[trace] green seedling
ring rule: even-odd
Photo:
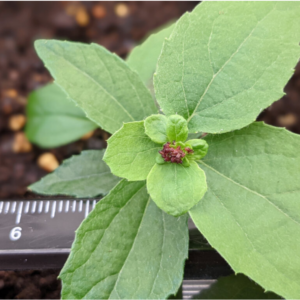
[[[135,49],[127,63],[101,46],[51,40],[39,40],[35,42],[36,50],[64,94],[84,112],[89,131],[95,124],[111,134],[106,151],[87,152],[67,161],[54,172],[32,186],[32,190],[41,193],[73,195],[77,197],[102,195],[115,185],[77,229],[71,253],[60,275],[62,282],[62,299],[164,299],[176,293],[182,282],[185,261],[188,255],[188,215],[207,240],[226,260],[235,272],[245,274],[267,291],[271,291],[285,298],[299,298],[300,292],[300,153],[300,137],[282,128],[277,128],[255,121],[260,112],[284,95],[283,88],[291,76],[300,56],[300,4],[296,2],[203,2],[193,12],[184,14],[170,29],[152,36],[146,41],[147,47],[141,46]],[[155,100],[148,88],[157,62],[154,78]],[[228,281],[224,280],[215,287],[222,290]],[[143,62],[143,58],[150,58],[149,68]],[[244,285],[244,279],[237,278],[238,282]]]

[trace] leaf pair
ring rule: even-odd
[[[145,121],[127,123],[108,140],[108,146],[103,160],[110,166],[112,173],[120,177],[124,177],[131,181],[142,180],[147,179],[147,189],[151,197],[161,209],[172,215],[177,216],[185,213],[197,203],[203,196],[207,189],[205,174],[193,159],[195,154],[198,159],[200,151],[204,156],[207,151],[207,145],[204,140],[196,145],[195,140],[187,141],[186,144],[192,148],[188,148],[195,153],[191,154],[183,152],[185,144],[184,143],[188,135],[187,123],[185,119],[179,116],[175,115],[168,118],[162,115],[154,115],[149,117]],[[180,163],[176,163],[169,161],[157,163],[157,156],[161,157],[160,152],[164,143],[175,143],[168,149],[182,148],[181,152],[190,164],[186,167],[179,158]],[[193,151],[193,144],[195,144],[195,150]]]
[[[168,118],[163,115],[154,115],[149,117],[145,121],[145,132],[150,138],[150,139],[159,144],[164,144],[170,142],[177,141],[175,142],[183,141],[183,142],[187,139],[188,135],[188,130],[187,123],[185,119],[178,115],[173,115]]]

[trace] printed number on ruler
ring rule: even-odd
[[[10,236],[9,234],[10,240],[15,241],[19,239],[20,239],[20,238],[22,234],[22,232],[21,234],[22,228],[20,227],[14,227],[10,232]]]

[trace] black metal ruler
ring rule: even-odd
[[[0,201],[0,270],[42,269],[61,268],[69,255],[71,246],[74,239],[75,231],[83,220],[95,206],[99,199],[54,199],[52,200],[36,200]],[[233,273],[230,268],[217,252],[210,250],[204,250],[191,249],[189,252],[189,259],[186,263],[185,274],[185,279],[213,279]],[[197,241],[197,231],[192,223],[189,224],[191,238]]]
[[[38,200],[0,201],[0,269],[32,269],[61,268],[68,256],[74,237],[74,232],[81,222],[86,217],[96,204],[97,199],[87,200],[76,200],[62,199],[60,200]]]

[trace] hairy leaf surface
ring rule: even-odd
[[[182,117],[178,115],[171,115],[167,120],[167,134],[169,141],[179,141],[183,142],[187,139],[188,135],[188,129],[186,120]]]
[[[140,180],[145,180],[156,161],[156,157],[159,150],[161,150],[162,146],[152,141],[145,132],[144,121],[127,123],[111,137],[107,140],[108,146],[104,158],[104,160],[109,166],[113,174],[127,179],[131,181]]]
[[[168,141],[167,134],[167,117],[163,115],[159,114],[155,115],[154,115],[147,117],[144,123],[145,128],[145,132],[151,139],[153,141],[157,143],[162,144],[166,143]]]
[[[275,292],[280,295],[287,298],[297,298],[300,294],[300,180],[299,172],[300,168],[300,136],[291,133],[284,129],[272,127],[261,123],[254,123],[248,127],[230,133],[219,135],[208,135],[206,139],[210,147],[208,153],[199,164],[207,174],[208,190],[204,197],[190,212],[193,221],[212,246],[220,253],[237,273],[244,273],[262,286],[266,290]]]
[[[36,90],[29,95],[28,102],[26,109],[27,119],[25,131],[27,138],[32,142],[44,148],[58,147],[78,139],[88,132],[95,129],[98,126],[87,118],[82,110],[76,106],[58,86],[52,83]]]
[[[128,122],[141,120],[148,116],[157,112],[154,102],[149,92],[137,74],[128,67],[125,62],[116,55],[111,53],[101,46],[94,44],[89,45],[80,43],[56,41],[57,40],[39,40],[35,42],[35,47],[39,56],[43,60],[56,82],[85,113],[93,121],[106,131],[113,133],[121,127],[124,122]]]
[[[283,96],[283,87],[291,76],[300,56],[300,27],[299,22],[300,2],[220,2],[204,2],[197,6],[192,13],[184,15],[177,23],[170,37],[165,43],[158,63],[157,74],[154,78],[154,82],[157,100],[166,115],[179,114],[187,119],[190,132],[196,132],[221,133],[241,128],[253,122],[262,110]]]
[[[266,292],[257,284],[242,274],[237,275],[232,275],[220,278],[207,289],[205,289],[199,294],[194,296],[193,299],[283,299],[275,294],[270,292]]]
[[[93,197],[99,195],[105,195],[121,180],[111,173],[109,168],[102,160],[105,150],[88,150],[86,151],[82,151],[80,155],[76,155],[66,160],[52,173],[44,177],[39,181],[31,185],[29,189],[39,194],[52,195],[59,195],[57,194],[68,195],[78,197]]]
[[[207,189],[205,173],[198,166],[194,161],[191,161],[189,167],[184,167],[183,165],[174,163],[156,164],[152,169],[147,178],[147,188],[150,195],[153,200],[161,209],[170,214],[176,216],[181,215],[185,213],[201,200]]]
[[[71,253],[66,264],[60,274],[63,284],[62,299],[166,299],[168,295],[176,293],[182,281],[184,264],[188,253],[188,236],[187,215],[177,218],[167,215],[155,205],[147,193],[145,182],[129,182],[122,180],[105,198],[98,202],[95,208],[83,222],[77,231]]]

